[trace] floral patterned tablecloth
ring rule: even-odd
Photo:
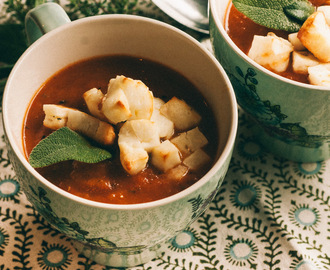
[[[197,270],[208,269],[234,270],[257,269],[274,269],[317,270],[330,269],[330,160],[316,163],[297,163],[276,157],[264,151],[251,132],[251,125],[245,113],[240,110],[239,117],[239,128],[235,148],[228,173],[217,195],[208,208],[197,221],[170,241],[161,256],[142,266],[133,268],[137,270],[148,269],[193,269]],[[49,270],[82,269],[112,269],[108,267],[98,265],[82,256],[72,247],[70,239],[52,229],[27,200],[22,191],[7,155],[7,151],[3,137],[2,123],[0,123],[0,255],[0,269],[44,269]],[[149,15],[169,22],[185,30],[209,46],[207,37],[188,30],[178,24],[159,11],[150,1],[131,1],[140,6],[137,12],[141,15]]]

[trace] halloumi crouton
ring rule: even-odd
[[[163,138],[168,139],[173,135],[174,131],[174,123],[162,114],[160,113],[160,109],[163,104],[165,104],[165,102],[159,98],[154,98],[153,104],[154,106],[153,112],[151,117],[151,121],[155,123],[158,129],[159,134],[160,138]]]
[[[137,120],[130,120],[125,122],[122,126],[119,131],[118,138],[118,143],[120,151],[120,157],[121,163],[125,170],[130,174],[135,174],[139,172],[144,169],[149,159],[148,152],[151,152],[154,147],[160,144],[160,140],[157,128],[154,123],[149,120],[143,119],[139,119]]]
[[[84,99],[86,103],[88,109],[91,114],[92,115],[103,121],[107,119],[105,117],[101,110],[101,106],[104,95],[101,90],[100,90],[96,88],[92,88],[84,93],[83,96]]]
[[[169,179],[178,181],[180,180],[188,173],[189,169],[184,165],[181,164],[167,171],[167,175]]]
[[[125,143],[121,143],[119,146],[120,150],[120,160],[122,165],[126,172],[127,172],[131,175],[134,175],[140,172],[145,168],[147,163],[149,159],[149,156],[147,152],[142,148],[137,148],[132,146]]]
[[[103,102],[102,107],[102,112],[108,120],[110,123],[115,124],[125,121],[131,117],[132,115],[130,109],[129,103],[123,90],[119,88],[109,92],[108,92]]]
[[[330,0],[328,5],[326,5],[317,7],[317,11],[320,11],[324,13],[327,24],[330,25]]]
[[[308,67],[314,66],[320,64],[320,61],[316,58],[313,55],[313,54],[308,51],[302,51],[298,52],[294,51],[292,57],[292,63],[293,71],[297,73],[304,74],[308,75]]]
[[[294,33],[290,33],[288,36],[288,39],[291,44],[292,44],[295,51],[297,51],[306,50],[306,49],[299,39],[298,36],[298,32]]]
[[[89,137],[102,144],[107,145],[113,144],[116,136],[114,129],[110,124],[100,120],[90,115],[76,109],[70,108],[63,106],[51,104],[44,104],[43,107],[45,113],[44,126],[45,126],[51,129],[56,130],[65,126],[86,136]]]
[[[120,128],[118,136],[118,144],[123,143],[121,142],[127,143],[136,147],[140,147],[144,149],[149,152],[153,149],[152,148],[160,144],[160,140],[157,128],[155,124],[149,120],[143,119],[136,120],[130,120],[124,123],[122,127]]]
[[[110,80],[107,93],[105,96],[104,103],[102,107],[102,111],[111,123],[118,123],[118,120],[115,120],[119,117],[121,121],[131,120],[136,119],[150,119],[152,114],[153,108],[153,94],[149,89],[142,81],[138,80],[134,80],[130,78],[123,76],[118,76],[115,78]],[[120,118],[117,111],[113,111],[112,108],[117,108],[121,106],[124,106],[125,111],[129,109],[129,113],[125,113],[125,115]],[[112,93],[117,91],[120,90],[120,96],[117,92],[116,96],[121,98],[113,98],[111,94]],[[126,100],[127,101],[123,102],[123,94]],[[111,100],[107,101],[108,98],[111,98]]]
[[[269,32],[267,36],[263,36],[255,35],[250,49],[248,53],[248,56],[262,66],[266,68],[275,72],[284,72],[287,68],[289,64],[290,55],[293,50],[293,45],[289,41],[277,36],[273,33]]]
[[[179,99],[175,97],[173,97],[173,98],[163,105],[161,106],[160,110],[161,114],[162,114],[173,122],[176,129],[180,130],[178,131],[187,130],[197,126],[201,120],[201,116],[191,107],[184,101]]]
[[[69,108],[64,106],[52,104],[44,104],[43,106],[43,110],[45,114],[45,117],[43,123],[44,126],[51,129],[56,130],[65,126],[66,126],[68,118],[68,112],[71,110],[75,110],[77,109]]]
[[[159,145],[153,148],[151,158],[151,162],[155,167],[164,172],[176,166],[181,163],[181,160],[180,153],[177,147],[172,143],[168,140],[165,140]]]
[[[327,23],[323,12],[317,11],[310,15],[304,23],[300,29],[298,33],[298,37],[304,46],[318,59],[323,62],[330,62],[330,27]]]
[[[183,155],[187,155],[191,153],[200,148],[204,147],[208,142],[207,138],[204,135],[199,129],[198,127],[195,128],[190,130],[186,132],[184,132],[177,136],[170,140],[177,147]]]
[[[202,167],[206,164],[211,161],[211,159],[202,149],[198,149],[190,155],[188,157],[184,159],[183,164],[187,166],[189,169],[193,170],[197,170]]]
[[[308,78],[311,84],[314,85],[325,86],[330,87],[330,63],[323,63],[325,64],[321,64],[308,68],[309,76]]]
[[[67,127],[73,130],[83,134],[90,138],[94,139],[95,141],[105,145],[109,145],[113,144],[116,137],[114,129],[110,124],[100,120],[90,115],[80,111],[76,110],[71,110],[73,111],[69,111],[68,116]]]

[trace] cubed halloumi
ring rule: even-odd
[[[323,12],[318,11],[311,14],[308,18],[304,23],[300,29],[298,33],[298,37],[304,46],[318,59],[323,62],[330,62],[330,27],[327,23]]]
[[[121,88],[119,88],[112,91],[108,92],[102,103],[102,112],[108,120],[110,123],[115,124],[125,121],[131,117],[132,115],[130,109],[129,103],[126,96],[124,92]]]
[[[191,153],[200,148],[204,147],[208,142],[207,138],[204,135],[199,129],[198,127],[195,128],[190,130],[182,133],[170,140],[177,147],[183,155],[187,155]]]
[[[153,94],[149,89],[142,81],[138,80],[134,80],[130,78],[123,76],[118,76],[115,78],[110,80],[107,93],[105,97],[104,102],[106,106],[102,105],[102,111],[112,124],[118,121],[112,119],[115,118],[119,115],[112,116],[113,112],[112,112],[111,108],[124,105],[125,109],[129,109],[129,114],[126,113],[122,118],[121,121],[131,120],[136,119],[150,119],[152,114],[153,108]],[[107,101],[107,99],[111,97],[111,93],[117,91],[120,90],[121,96],[120,100],[119,98]],[[122,95],[124,95],[127,101],[123,103],[123,99]],[[120,101],[118,104],[118,100]]]
[[[321,64],[308,68],[309,76],[308,78],[311,84],[316,85],[330,87],[330,63],[323,63],[325,64]]]
[[[104,95],[101,90],[100,90],[96,88],[92,88],[84,93],[83,96],[84,99],[86,103],[88,109],[91,114],[101,120],[105,120],[105,117],[101,110],[101,106]]]
[[[113,143],[116,137],[113,127],[108,123],[102,121],[90,115],[80,111],[76,109],[70,108],[63,106],[51,104],[45,104],[43,107],[45,113],[44,126],[56,130],[65,126],[86,136],[89,137],[102,144],[109,145]]]
[[[298,32],[294,33],[292,33],[288,35],[288,39],[291,44],[292,44],[295,51],[297,51],[306,50],[306,49],[299,39],[298,36]]]
[[[130,120],[124,123],[122,127],[120,128],[118,136],[118,144],[126,143],[135,147],[140,147],[149,152],[153,149],[152,148],[160,144],[160,140],[157,128],[155,124],[149,120],[143,119],[137,119],[135,120]]]
[[[320,11],[324,13],[327,24],[330,25],[330,0],[328,4],[329,5],[319,6],[317,9],[317,11]]]
[[[277,36],[273,33],[268,33],[268,36],[263,36],[255,35],[250,49],[248,53],[248,56],[262,66],[275,72],[283,72],[288,68],[291,53],[293,50],[293,45],[289,41]]]
[[[193,170],[197,170],[204,166],[206,164],[211,161],[211,160],[210,156],[205,153],[202,149],[198,149],[186,158],[184,159],[183,164],[187,166],[189,169]]]
[[[163,138],[168,139],[173,135],[174,131],[174,123],[162,114],[160,113],[160,109],[163,104],[165,104],[165,103],[162,99],[158,98],[154,98],[153,105],[153,112],[151,117],[151,121],[155,123],[158,129],[159,134],[160,138]]]
[[[188,173],[189,169],[184,165],[181,164],[167,171],[167,175],[170,180],[174,180],[178,181],[180,180]]]
[[[297,73],[304,74],[308,74],[308,67],[311,67],[320,64],[320,62],[313,54],[308,51],[299,51],[301,52],[294,51],[292,57],[292,63],[293,71]]]
[[[45,117],[43,123],[44,126],[51,129],[56,130],[63,127],[67,125],[68,115],[69,111],[74,110],[76,109],[74,109],[59,105],[51,104],[44,104],[43,106],[43,110],[45,114]]]
[[[68,116],[67,127],[73,130],[83,134],[90,138],[91,138],[100,143],[105,145],[109,145],[113,144],[116,137],[114,129],[110,124],[100,120],[90,115],[80,111],[76,110],[71,110],[73,111],[69,111]]]
[[[120,145],[119,143],[120,153],[120,160],[122,165],[126,172],[127,172],[131,175],[134,175],[142,171],[146,166],[149,159],[149,157],[148,153],[144,149],[139,147],[135,147],[125,143],[121,143]]]
[[[184,101],[175,97],[173,97],[173,98],[161,106],[160,110],[161,114],[162,114],[173,122],[175,128],[181,131],[183,130],[187,130],[197,126],[201,120],[201,116],[190,106]]]
[[[177,147],[172,143],[168,140],[164,140],[161,144],[157,146],[152,149],[151,159],[151,163],[157,168],[162,171],[165,172],[181,163],[181,160],[180,153]]]

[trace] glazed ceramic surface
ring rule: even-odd
[[[234,88],[238,104],[258,123],[255,133],[264,147],[275,154],[294,161],[305,162],[321,161],[330,158],[330,89],[296,82],[282,77],[267,70],[250,59],[234,44],[225,31],[223,24],[229,0],[222,1],[210,0],[210,33],[215,55],[226,71]]]
[[[232,153],[237,127],[237,110],[235,96],[228,78],[216,59],[194,39],[173,27],[154,20],[136,16],[124,15],[104,15],[82,19],[68,23],[49,32],[33,43],[17,62],[7,82],[3,99],[3,123],[11,161],[27,197],[37,210],[53,227],[76,240],[76,248],[89,258],[101,264],[121,267],[141,264],[156,256],[160,244],[174,236],[188,226],[203,212],[214,197],[226,174]],[[91,57],[110,54],[125,54],[149,59],[164,64],[181,73],[199,88],[214,112],[219,133],[218,159],[210,171],[193,186],[175,195],[155,202],[133,205],[115,205],[93,202],[70,194],[53,185],[37,173],[28,163],[23,153],[22,136],[22,125],[27,106],[40,86],[55,72],[73,62]]]

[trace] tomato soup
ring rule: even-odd
[[[225,17],[225,28],[229,36],[238,47],[246,54],[247,54],[251,46],[253,39],[254,35],[266,36],[268,32],[273,32],[278,36],[283,38],[288,39],[289,32],[270,29],[266,27],[257,24],[236,9],[234,5],[230,3],[227,9],[227,13]],[[305,83],[309,83],[308,79],[308,75],[300,74],[293,72],[291,62],[285,72],[279,73],[281,76],[297,81]]]
[[[109,79],[122,75],[144,82],[155,96],[167,101],[174,96],[184,100],[200,114],[202,118],[199,128],[208,139],[208,145],[204,149],[214,161],[216,155],[218,136],[213,114],[202,95],[186,78],[174,71],[160,64],[148,60],[125,56],[105,56],[85,60],[71,65],[58,72],[45,82],[39,90],[32,101],[26,114],[23,131],[23,137],[25,152],[27,157],[40,140],[49,135],[53,131],[43,126],[43,120],[45,116],[43,110],[43,104],[57,104],[78,109],[88,113],[88,110],[83,98],[83,93],[92,88],[96,87],[106,93]],[[75,161],[67,161],[37,169],[39,173],[51,182],[64,190],[81,197],[100,202],[120,204],[128,204],[148,202],[164,198],[180,192],[198,181],[212,166],[213,161],[197,171],[191,171],[179,180],[173,180],[165,173],[160,172],[150,164],[141,172],[135,175],[129,175],[123,168],[120,162],[118,147],[114,146],[109,150],[113,153],[113,158],[94,164],[88,164]]]

